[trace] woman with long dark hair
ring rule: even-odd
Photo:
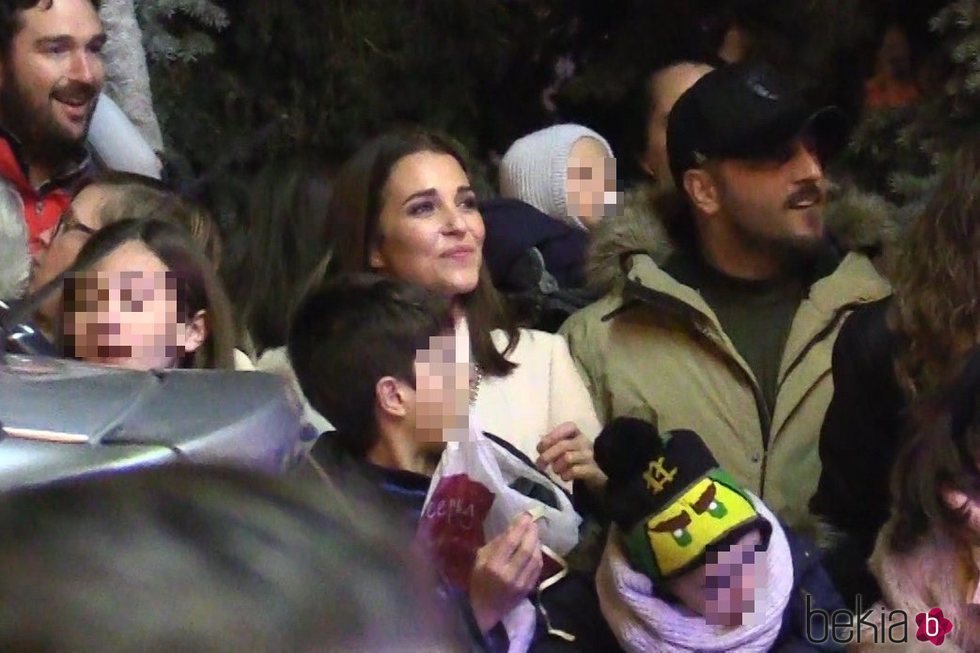
[[[483,260],[484,225],[463,156],[446,138],[420,130],[385,134],[365,144],[345,165],[336,179],[324,236],[330,255],[330,273],[374,271],[417,283],[450,297],[456,314],[468,320],[474,369],[470,392],[477,418],[484,430],[507,440],[566,481],[580,480],[595,484],[605,479],[593,460],[591,442],[600,429],[589,394],[570,357],[565,341],[560,336],[517,328],[509,318],[502,301],[493,286]]]
[[[229,274],[229,287],[237,312],[239,328],[244,331],[240,339],[248,344],[258,370],[277,374],[289,381],[302,397],[301,392],[285,348],[291,318],[309,280],[323,260],[323,235],[335,169],[324,156],[310,151],[274,159],[265,165],[252,181],[249,195],[246,227],[247,241],[244,254]],[[320,432],[333,430],[333,426],[304,400],[304,409],[307,420]]]

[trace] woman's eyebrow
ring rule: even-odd
[[[423,198],[433,198],[438,196],[437,192],[434,188],[430,188],[424,190],[418,191],[412,194],[407,197],[403,204],[404,205],[408,203],[413,200]]]

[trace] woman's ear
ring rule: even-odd
[[[205,341],[209,334],[206,311],[202,309],[197,312],[186,325],[185,330],[185,336],[184,351],[188,354],[195,352]]]
[[[370,246],[368,261],[369,266],[373,271],[377,271],[381,270],[385,267],[384,262],[384,258],[378,245],[376,244]]]

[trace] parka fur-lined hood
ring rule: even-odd
[[[664,264],[676,247],[655,207],[661,204],[664,195],[678,192],[673,189],[646,184],[627,192],[622,214],[605,218],[594,233],[586,264],[586,275],[590,289],[603,294],[615,289],[624,278],[622,265],[624,257],[636,253],[647,253],[658,266]],[[862,192],[854,188],[832,187],[824,215],[825,224],[839,246],[846,251],[859,251],[867,254],[886,277],[891,260],[891,253],[903,230],[906,221],[895,207],[879,196]]]

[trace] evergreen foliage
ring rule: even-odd
[[[919,205],[935,186],[939,172],[957,146],[969,139],[980,137],[980,0],[953,0],[940,9],[928,23],[937,48],[926,60],[920,82],[924,85],[923,99],[918,105],[905,109],[870,113],[854,135],[845,159],[845,167],[860,186],[886,194],[895,204]]]
[[[154,62],[167,61],[179,61],[185,63],[192,63],[215,52],[214,34],[228,27],[228,16],[226,11],[211,0],[134,0],[137,13],[143,32],[143,43],[147,59]]]

